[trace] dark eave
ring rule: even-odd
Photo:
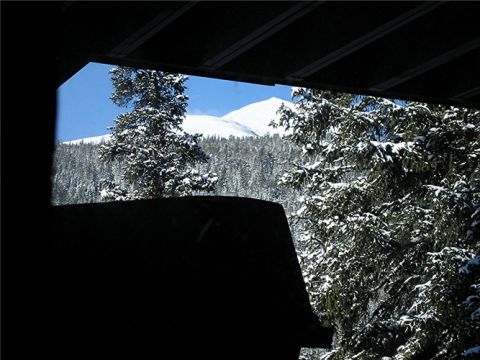
[[[265,84],[281,84],[334,90],[346,92],[470,107],[480,107],[479,91],[480,85],[479,57],[480,37],[477,4],[469,2],[342,2],[338,1],[220,2],[201,1],[193,2],[90,2],[73,1],[63,3],[60,25],[62,37],[58,55],[59,63],[58,84],[60,85],[90,61],[152,68],[208,77]]]

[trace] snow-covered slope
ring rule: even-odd
[[[247,127],[232,121],[226,120],[220,117],[201,115],[187,115],[182,125],[185,132],[190,134],[199,133],[203,135],[203,137],[216,136],[225,138],[229,138],[230,136],[239,137],[253,136],[257,135]]]
[[[279,134],[283,135],[286,131],[282,128],[273,128],[269,126],[270,122],[274,119],[276,120],[280,117],[276,113],[283,102],[288,107],[293,108],[293,103],[274,97],[271,98],[263,101],[250,104],[239,109],[231,112],[223,116],[223,118],[246,126],[260,136],[268,134]]]
[[[109,140],[111,136],[112,135],[109,134],[105,135],[97,136],[93,137],[89,137],[76,140],[68,141],[62,143],[67,144],[79,144],[83,143],[88,144],[86,143],[93,144],[99,144],[101,143]]]
[[[293,103],[273,97],[270,99],[250,104],[239,109],[231,112],[221,117],[204,115],[187,115],[183,123],[183,129],[188,133],[201,133],[204,137],[215,136],[226,138],[233,137],[262,136],[268,134],[278,134],[282,135],[286,132],[280,128],[275,129],[269,126],[270,122],[274,119],[278,119],[276,112],[282,103],[293,109]],[[104,135],[63,142],[69,144],[89,143],[96,144],[106,141],[110,138],[110,135]]]

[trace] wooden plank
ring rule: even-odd
[[[203,66],[208,68],[215,69],[219,68],[268,38],[287,26],[313,10],[325,1],[317,1],[315,2],[301,2],[287,10],[246,36],[214,56],[204,62]]]
[[[173,11],[163,11],[154,18],[123,41],[109,52],[109,56],[123,57],[134,51],[151,38],[188,11],[199,2],[197,1],[191,1]]]
[[[478,86],[471,89],[461,92],[450,98],[450,100],[458,100],[467,99],[475,96],[480,95],[480,86]]]
[[[378,83],[370,87],[370,90],[384,90],[392,88],[413,78],[429,71],[437,67],[447,63],[479,47],[480,45],[480,36],[474,39],[442,54],[431,59],[412,68],[407,70],[400,74],[380,83]]]
[[[288,76],[293,79],[296,78],[300,79],[308,77],[314,74],[332,64],[386,35],[439,7],[443,3],[437,2],[428,2],[408,11],[388,22],[378,27],[374,30],[341,47],[325,56],[317,60],[302,68],[295,71]]]

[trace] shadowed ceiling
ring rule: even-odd
[[[60,30],[62,35],[58,55],[59,66],[58,81],[59,86],[90,61],[150,68],[195,75],[265,84],[280,84],[336,90],[344,92],[480,108],[480,39],[479,12],[474,2],[342,2],[338,1],[220,2],[92,2],[68,1],[62,3]]]

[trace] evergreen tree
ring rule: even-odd
[[[138,199],[188,195],[197,190],[212,191],[217,180],[213,173],[201,174],[191,166],[199,162],[205,162],[209,159],[198,144],[200,135],[191,135],[184,132],[181,127],[186,111],[188,97],[184,93],[186,76],[153,70],[137,69],[126,67],[115,67],[110,72],[114,90],[111,99],[117,106],[131,106],[131,111],[118,116],[113,127],[111,140],[101,147],[101,160],[108,162],[121,159],[124,169],[121,184],[105,180],[102,196],[106,199],[117,200]]]
[[[302,191],[301,204],[293,219],[301,223],[300,247],[302,265],[312,303],[322,320],[336,327],[335,348],[323,359],[455,359],[472,354],[478,350],[479,310],[478,258],[480,242],[478,220],[480,197],[480,111],[414,103],[402,103],[380,98],[364,97],[300,88],[295,88],[292,95],[296,102],[294,111],[283,106],[279,123],[292,131],[288,138],[314,159],[297,165],[282,176],[282,183]]]

